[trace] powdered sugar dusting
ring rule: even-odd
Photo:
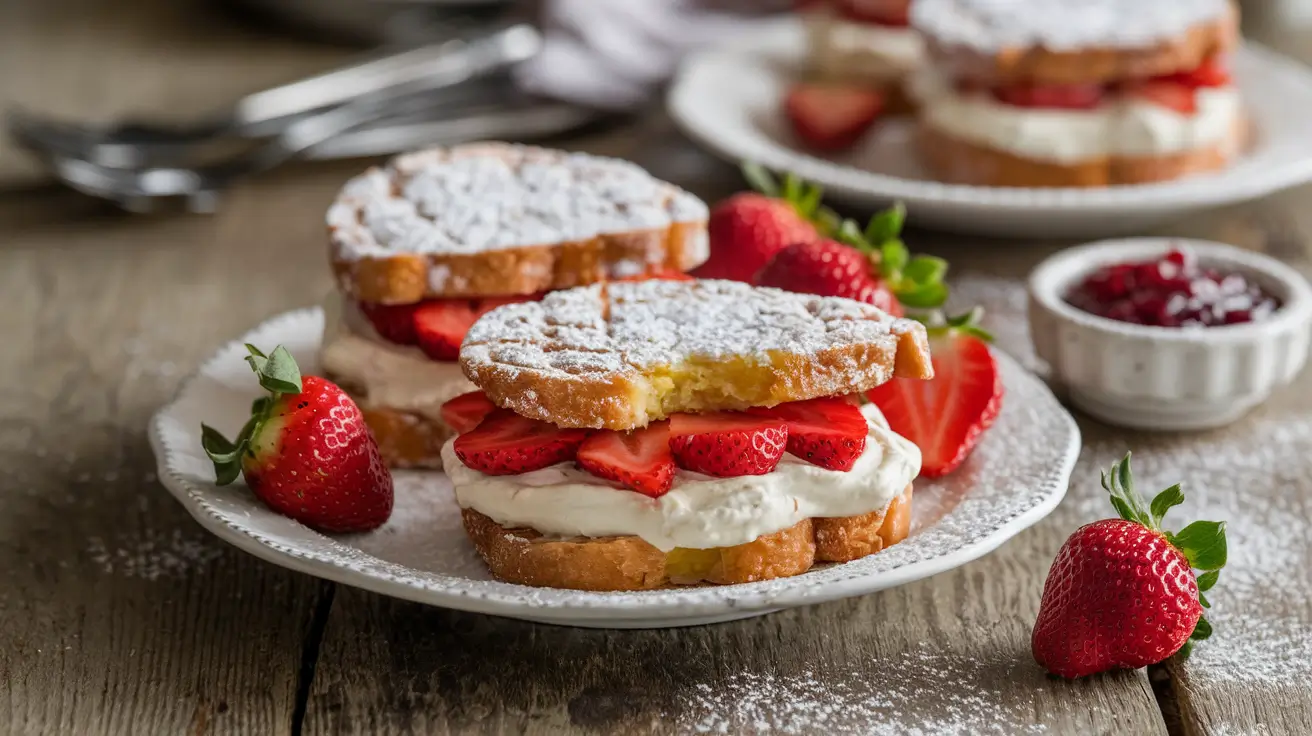
[[[744,357],[768,366],[776,353],[816,357],[823,351],[866,343],[892,356],[898,335],[924,329],[914,321],[894,318],[875,308],[852,300],[817,297],[726,281],[679,282],[658,280],[581,288],[548,294],[545,300],[505,306],[480,319],[466,336],[461,353],[462,365],[563,376],[602,373],[626,374],[698,360]],[[836,369],[835,381],[849,381],[872,367],[853,365]],[[891,368],[874,364],[873,368],[887,372]]]
[[[337,258],[349,260],[405,253],[467,254],[489,250],[587,240],[605,234],[669,229],[674,224],[704,221],[709,216],[705,204],[688,192],[653,177],[635,164],[616,159],[511,144],[483,143],[448,148],[436,148],[399,156],[384,169],[372,169],[347,183],[327,215]]]
[[[698,682],[688,687],[674,716],[679,731],[714,734],[764,733],[805,734],[820,732],[869,734],[940,734],[944,736],[963,736],[979,734],[1040,734],[1048,731],[1043,724],[1018,719],[1024,709],[1000,709],[996,704],[1004,697],[996,682],[1029,663],[1015,659],[991,661],[946,653],[925,647],[900,654],[870,672],[839,668],[832,672],[816,668],[788,674],[737,672],[715,682]],[[933,698],[925,697],[932,688]]]
[[[1141,48],[1182,36],[1194,25],[1214,20],[1228,12],[1228,0],[1031,0],[918,0],[911,5],[912,25],[943,45],[963,46],[987,53],[995,53],[1008,48],[1040,46],[1057,52],[1094,48]]]
[[[142,537],[130,539],[106,540],[100,537],[91,537],[88,541],[87,555],[104,573],[151,580],[196,573],[222,554],[222,547],[209,538],[196,538],[184,533],[182,528],[175,528],[170,532],[149,531]],[[187,528],[188,533],[195,532],[193,528]]]

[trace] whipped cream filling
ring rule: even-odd
[[[573,461],[518,475],[489,476],[463,465],[454,452],[454,439],[442,448],[443,465],[453,484],[459,506],[476,510],[506,527],[530,527],[548,535],[564,537],[636,535],[664,552],[679,547],[699,549],[739,545],[790,527],[807,518],[852,516],[882,509],[905,489],[919,472],[922,456],[914,444],[892,432],[877,408],[868,404],[861,409],[870,427],[866,448],[850,472],[828,470],[786,453],[774,471],[766,475],[719,478],[678,469],[671,491],[656,499],[623,488],[575,467]]]
[[[814,69],[822,75],[838,77],[862,77],[880,80],[894,80],[918,68],[925,58],[925,46],[921,34],[908,27],[896,27],[850,21],[827,13],[808,13],[806,17],[811,61]]]
[[[409,411],[440,422],[440,408],[447,400],[476,389],[464,376],[457,362],[434,361],[417,348],[390,343],[378,334],[354,302],[334,293],[324,303],[325,327],[320,359],[323,368],[339,380],[364,392],[363,405]]]
[[[1231,141],[1241,121],[1242,104],[1236,87],[1200,88],[1196,91],[1196,112],[1188,115],[1149,101],[1128,96],[1110,97],[1096,108],[1085,110],[1017,107],[1000,102],[986,92],[960,92],[937,75],[928,73],[916,76],[913,95],[920,101],[922,119],[942,132],[962,140],[1028,158],[1066,163],[1074,163],[1110,156],[1150,156],[1182,153]]]

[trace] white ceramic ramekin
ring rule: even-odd
[[[1050,365],[1053,379],[1068,391],[1070,402],[1107,423],[1143,429],[1170,430],[1205,429],[1230,423],[1269,397],[1273,390],[1291,380],[1306,363],[1312,331],[1312,287],[1297,271],[1271,258],[1217,242],[1157,237],[1105,240],[1061,251],[1038,265],[1029,278],[1030,333],[1038,355]],[[1202,264],[1245,275],[1280,300],[1281,307],[1266,321],[1206,328],[1167,328],[1117,322],[1082,311],[1063,300],[1066,293],[1097,268],[1118,263],[1152,260],[1178,246],[1192,251]]]

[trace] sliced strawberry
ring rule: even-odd
[[[424,301],[414,310],[414,327],[418,345],[428,357],[440,361],[453,361],[458,359],[460,346],[466,333],[478,318],[479,314],[469,300],[443,300]]]
[[[996,99],[1013,106],[1033,108],[1086,109],[1095,108],[1104,98],[1104,87],[1094,84],[1082,84],[1080,85],[1017,85],[997,88],[993,91]]]
[[[1127,89],[1129,95],[1147,100],[1153,103],[1176,111],[1183,114],[1190,115],[1196,112],[1196,93],[1195,89],[1175,81],[1150,81],[1137,84]]]
[[[418,304],[396,305],[383,305],[358,302],[361,311],[371,323],[377,333],[385,340],[402,345],[412,345],[416,343],[416,337],[413,316]]]
[[[496,409],[488,414],[476,428],[457,437],[453,446],[455,453],[466,466],[489,475],[512,475],[533,471],[572,459],[589,432],[584,429],[562,429],[551,424],[523,417],[507,409]]]
[[[855,85],[798,83],[789,90],[784,101],[784,111],[798,137],[810,148],[821,151],[836,151],[852,145],[868,130],[883,110],[885,102],[882,94],[877,90]]]
[[[868,392],[867,396],[884,414],[892,430],[917,445],[922,453],[922,477],[937,477],[953,471],[964,461],[1000,411],[1003,388],[997,365],[988,345],[973,334],[954,332],[930,339],[935,375],[929,380],[895,378]]]
[[[1166,81],[1174,81],[1192,88],[1207,87],[1221,87],[1231,84],[1232,78],[1224,56],[1214,55],[1209,57],[1198,67],[1194,70],[1176,73],[1163,78]]]
[[[813,464],[832,470],[849,471],[864,451],[869,430],[868,422],[857,406],[844,397],[827,397],[803,401],[789,402],[772,407],[749,410],[753,415],[773,417],[785,421],[787,426],[787,451]]]
[[[853,21],[895,27],[905,27],[909,25],[909,16],[910,0],[838,0],[838,10],[843,17]]]
[[[773,470],[786,449],[787,439],[786,423],[782,420],[735,412],[721,412],[709,414],[676,414],[670,418],[670,448],[679,466],[691,471],[722,477],[730,477],[765,474]]]
[[[628,488],[654,498],[664,495],[672,486],[676,467],[670,448],[669,421],[661,421],[633,431],[617,431],[603,430],[590,434],[578,449],[577,462],[584,469],[596,476],[619,483]]]
[[[440,407],[440,412],[443,422],[458,434],[466,433],[476,428],[489,413],[497,408],[482,391],[473,391],[461,395],[447,401]]]

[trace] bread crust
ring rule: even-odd
[[[1236,4],[1230,2],[1226,13],[1209,22],[1196,24],[1183,35],[1141,48],[1094,48],[1071,51],[1056,51],[1040,46],[1008,48],[991,56],[966,47],[945,45],[926,33],[927,50],[932,63],[954,80],[967,80],[991,86],[1018,84],[1098,84],[1170,74],[1196,68],[1209,56],[1234,50],[1239,40],[1239,14]]]
[[[851,517],[805,519],[794,526],[741,545],[711,550],[674,550],[667,554],[636,536],[560,539],[546,538],[534,529],[504,527],[480,512],[467,508],[462,510],[463,523],[471,541],[496,578],[506,582],[525,585],[595,591],[636,591],[694,584],[736,584],[804,574],[817,562],[846,562],[872,554],[905,539],[910,530],[912,489],[910,485],[883,510]]]
[[[1238,154],[1245,137],[1246,125],[1242,122],[1236,126],[1229,139],[1213,146],[1170,155],[1123,157],[1110,156],[1071,163],[1064,163],[1025,158],[1008,152],[980,145],[949,135],[922,120],[919,124],[916,138],[921,156],[937,179],[945,182],[983,186],[1016,187],[1091,187],[1138,184],[1172,180],[1191,175],[1226,168]]]
[[[692,194],[653,177],[630,162],[521,145],[491,142],[417,151],[396,157],[386,167],[371,169],[347,183],[327,213],[330,260],[340,290],[353,298],[369,303],[406,304],[428,299],[521,295],[594,283],[607,279],[691,270],[709,257],[706,205]]]
[[[497,405],[561,427],[633,429],[674,414],[734,410],[866,391],[894,377],[932,378],[933,370],[925,327],[915,321],[893,318],[868,305],[841,299],[817,297],[705,279],[697,282],[649,282],[553,293],[540,303],[505,306],[488,314],[472,327],[462,346],[460,361],[463,373]],[[708,340],[722,340],[720,311],[748,305],[753,299],[759,309],[796,307],[808,315],[804,335],[817,343],[767,342],[785,339],[763,328],[759,340],[738,354],[721,350],[722,341],[710,349]],[[740,319],[734,326],[738,338],[756,333],[741,332],[769,321]],[[618,323],[638,334],[620,344],[610,334]],[[655,344],[668,352],[656,359],[643,352]],[[681,307],[698,308],[696,314],[654,311]],[[650,336],[634,325],[653,326]]]

